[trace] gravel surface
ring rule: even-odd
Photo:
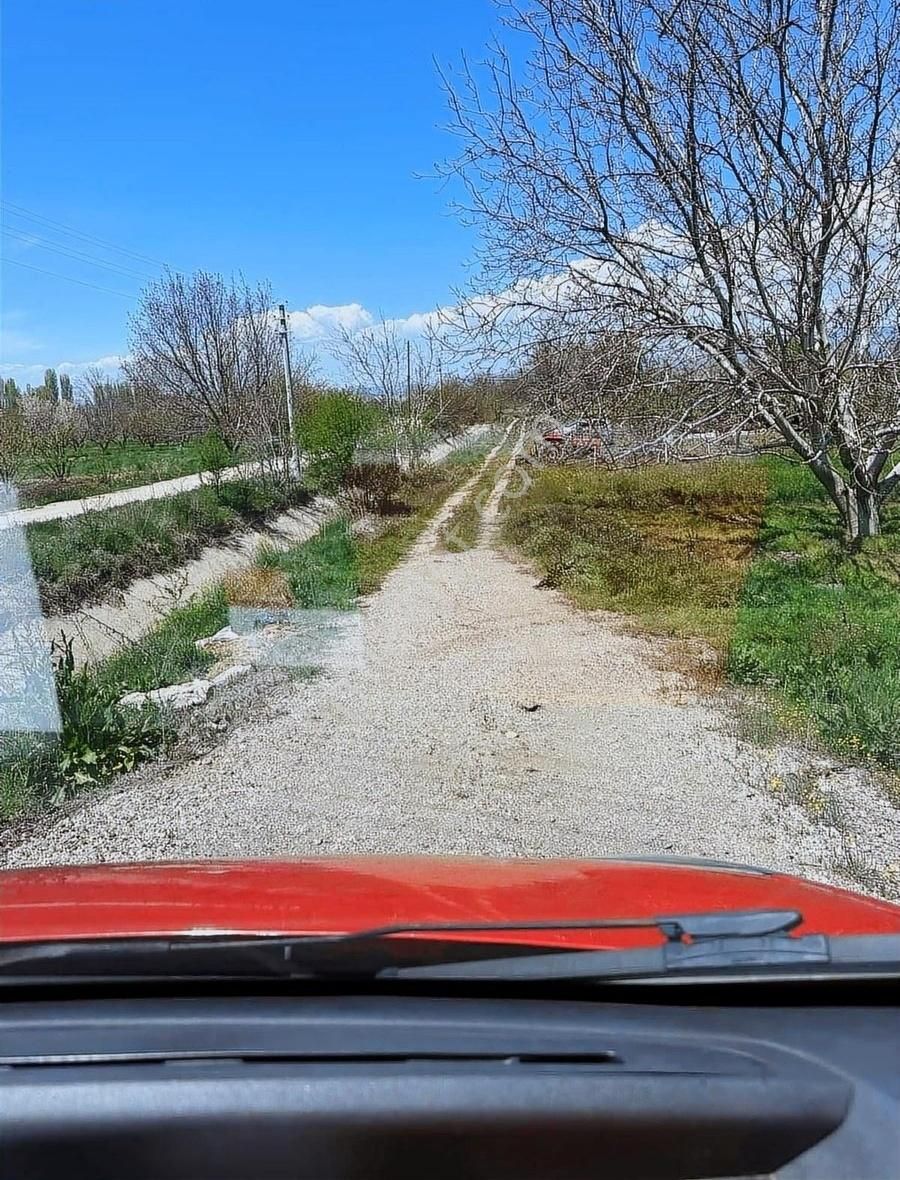
[[[868,786],[853,782],[853,817],[826,822],[766,783],[787,765],[732,738],[718,708],[665,668],[662,644],[625,633],[614,616],[580,613],[554,592],[538,589],[532,572],[494,550],[491,523],[477,549],[453,555],[437,547],[437,529],[460,497],[459,492],[361,613],[362,642],[344,668],[283,687],[276,716],[235,721],[219,747],[175,768],[148,767],[92,798],[6,854],[8,866],[113,860],[391,852],[523,856],[677,855],[718,858],[768,866],[890,894],[893,866],[900,861],[900,813]],[[250,701],[249,677],[239,690]]]

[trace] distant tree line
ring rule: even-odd
[[[27,383],[23,391],[13,377],[2,379],[0,406],[13,409],[22,397],[35,398],[55,405],[61,402],[74,403],[74,386],[70,375],[66,373],[58,374],[52,367],[45,370],[43,383],[37,387]]]
[[[292,441],[288,429],[282,345],[269,286],[204,272],[187,275],[168,272],[144,290],[130,322],[127,359],[116,377],[98,367],[86,369],[75,388],[69,374],[47,369],[42,385],[20,388],[12,377],[0,383],[0,480],[14,480],[30,469],[61,480],[71,474],[75,450],[86,442],[104,449],[129,441],[150,445],[213,437],[218,451],[261,461],[287,478]],[[497,384],[480,377],[445,373],[433,340],[410,345],[391,321],[355,333],[338,332],[330,343],[347,379],[344,391],[315,380],[312,358],[305,354],[292,356],[294,420],[298,423],[303,407],[321,397],[347,398],[346,414],[353,418],[360,398],[378,407],[380,428],[373,445],[404,463],[414,462],[437,437],[448,437],[473,422],[494,421],[502,412]]]

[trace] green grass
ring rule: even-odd
[[[128,691],[145,691],[201,674],[213,660],[211,653],[196,649],[195,640],[215,632],[227,622],[227,608],[223,593],[218,589],[167,615],[156,628],[102,663],[76,670],[70,648],[56,648],[54,662],[57,694],[62,722],[62,735],[36,738],[25,734],[0,734],[0,820],[8,821],[25,812],[62,801],[82,789],[92,787],[156,754],[165,744],[172,731],[164,715],[154,709],[120,709],[116,701]]]
[[[222,485],[218,492],[209,487],[161,500],[146,501],[108,510],[91,512],[72,519],[28,525],[26,534],[44,613],[59,614],[109,595],[109,591],[126,587],[136,578],[172,569],[197,556],[205,545],[222,540],[307,497],[298,489],[289,490],[259,481],[239,480]]]
[[[67,479],[47,479],[33,463],[25,472],[26,481],[21,490],[21,505],[30,506],[98,494],[196,473],[204,469],[201,440],[191,440],[183,443],[150,445],[133,442],[115,443],[104,449],[96,444],[83,444],[72,453],[72,475]]]
[[[209,668],[214,658],[208,651],[197,649],[195,640],[214,634],[228,623],[228,609],[222,589],[216,588],[167,614],[161,622],[142,637],[96,666],[91,675],[112,698],[134,691],[147,691],[200,675]]]
[[[358,565],[356,549],[348,521],[340,519],[325,524],[311,540],[283,551],[267,549],[260,553],[256,563],[263,567],[277,569],[286,574],[296,606],[303,608],[350,609],[355,604],[359,590]]]
[[[900,516],[896,509],[886,515],[884,535],[856,555],[848,554],[839,541],[832,512],[814,480],[803,469],[767,461],[770,490],[760,534],[760,550],[746,580],[727,661],[730,677],[740,683],[757,685],[775,694],[800,716],[809,718],[828,744],[847,756],[862,757],[900,771]]]
[[[723,669],[733,681],[763,689],[777,716],[798,730],[812,733],[839,753],[900,771],[900,510],[886,512],[884,535],[853,556],[841,545],[837,518],[820,487],[806,469],[772,458],[758,461],[650,467],[626,473],[561,467],[539,471],[527,495],[512,505],[503,527],[506,540],[535,561],[546,585],[559,588],[581,606],[631,614],[647,629],[675,636],[704,638],[720,652]]]

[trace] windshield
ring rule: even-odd
[[[569,0],[260,6],[8,1],[4,6],[3,347],[0,380],[0,941],[339,935],[392,925],[464,924],[468,942],[573,950],[659,949],[665,916],[796,912],[756,954],[802,955],[788,940],[900,932],[900,229],[897,216],[900,26],[879,0],[837,0],[830,25],[807,0],[787,27],[768,5]],[[750,944],[707,952],[749,964]]]

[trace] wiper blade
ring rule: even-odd
[[[657,929],[670,941],[679,941],[685,937],[698,938],[726,936],[745,937],[791,931],[802,922],[804,916],[797,910],[726,910],[679,915],[638,918],[512,921],[438,923],[404,923],[381,926],[343,934],[306,937],[302,940],[305,945],[339,942],[343,943],[410,934],[495,933],[522,931],[553,931],[633,929]]]
[[[466,934],[500,934],[519,931],[543,932],[654,929],[661,932],[669,945],[697,945],[704,941],[727,937],[744,940],[786,933],[802,922],[802,914],[793,910],[718,911],[714,912],[645,918],[436,923],[402,923],[330,935],[296,936],[197,936],[58,941],[0,945],[0,985],[39,977],[56,979],[237,978],[295,979],[328,977],[386,978],[388,969],[433,971],[474,959],[480,964],[497,956],[502,964],[513,958],[563,961],[552,944],[538,949],[515,942],[494,943],[457,937]],[[570,959],[593,952],[582,950],[570,954]],[[658,954],[663,947],[647,949]]]
[[[665,976],[673,973],[741,967],[830,963],[827,937],[812,934],[801,938],[765,934],[758,937],[734,936],[704,939],[697,942],[669,942],[656,947],[644,947],[631,950],[583,951],[538,954],[514,958],[474,960],[426,966],[384,969],[379,977],[412,980],[547,981],[607,980],[648,976]]]

